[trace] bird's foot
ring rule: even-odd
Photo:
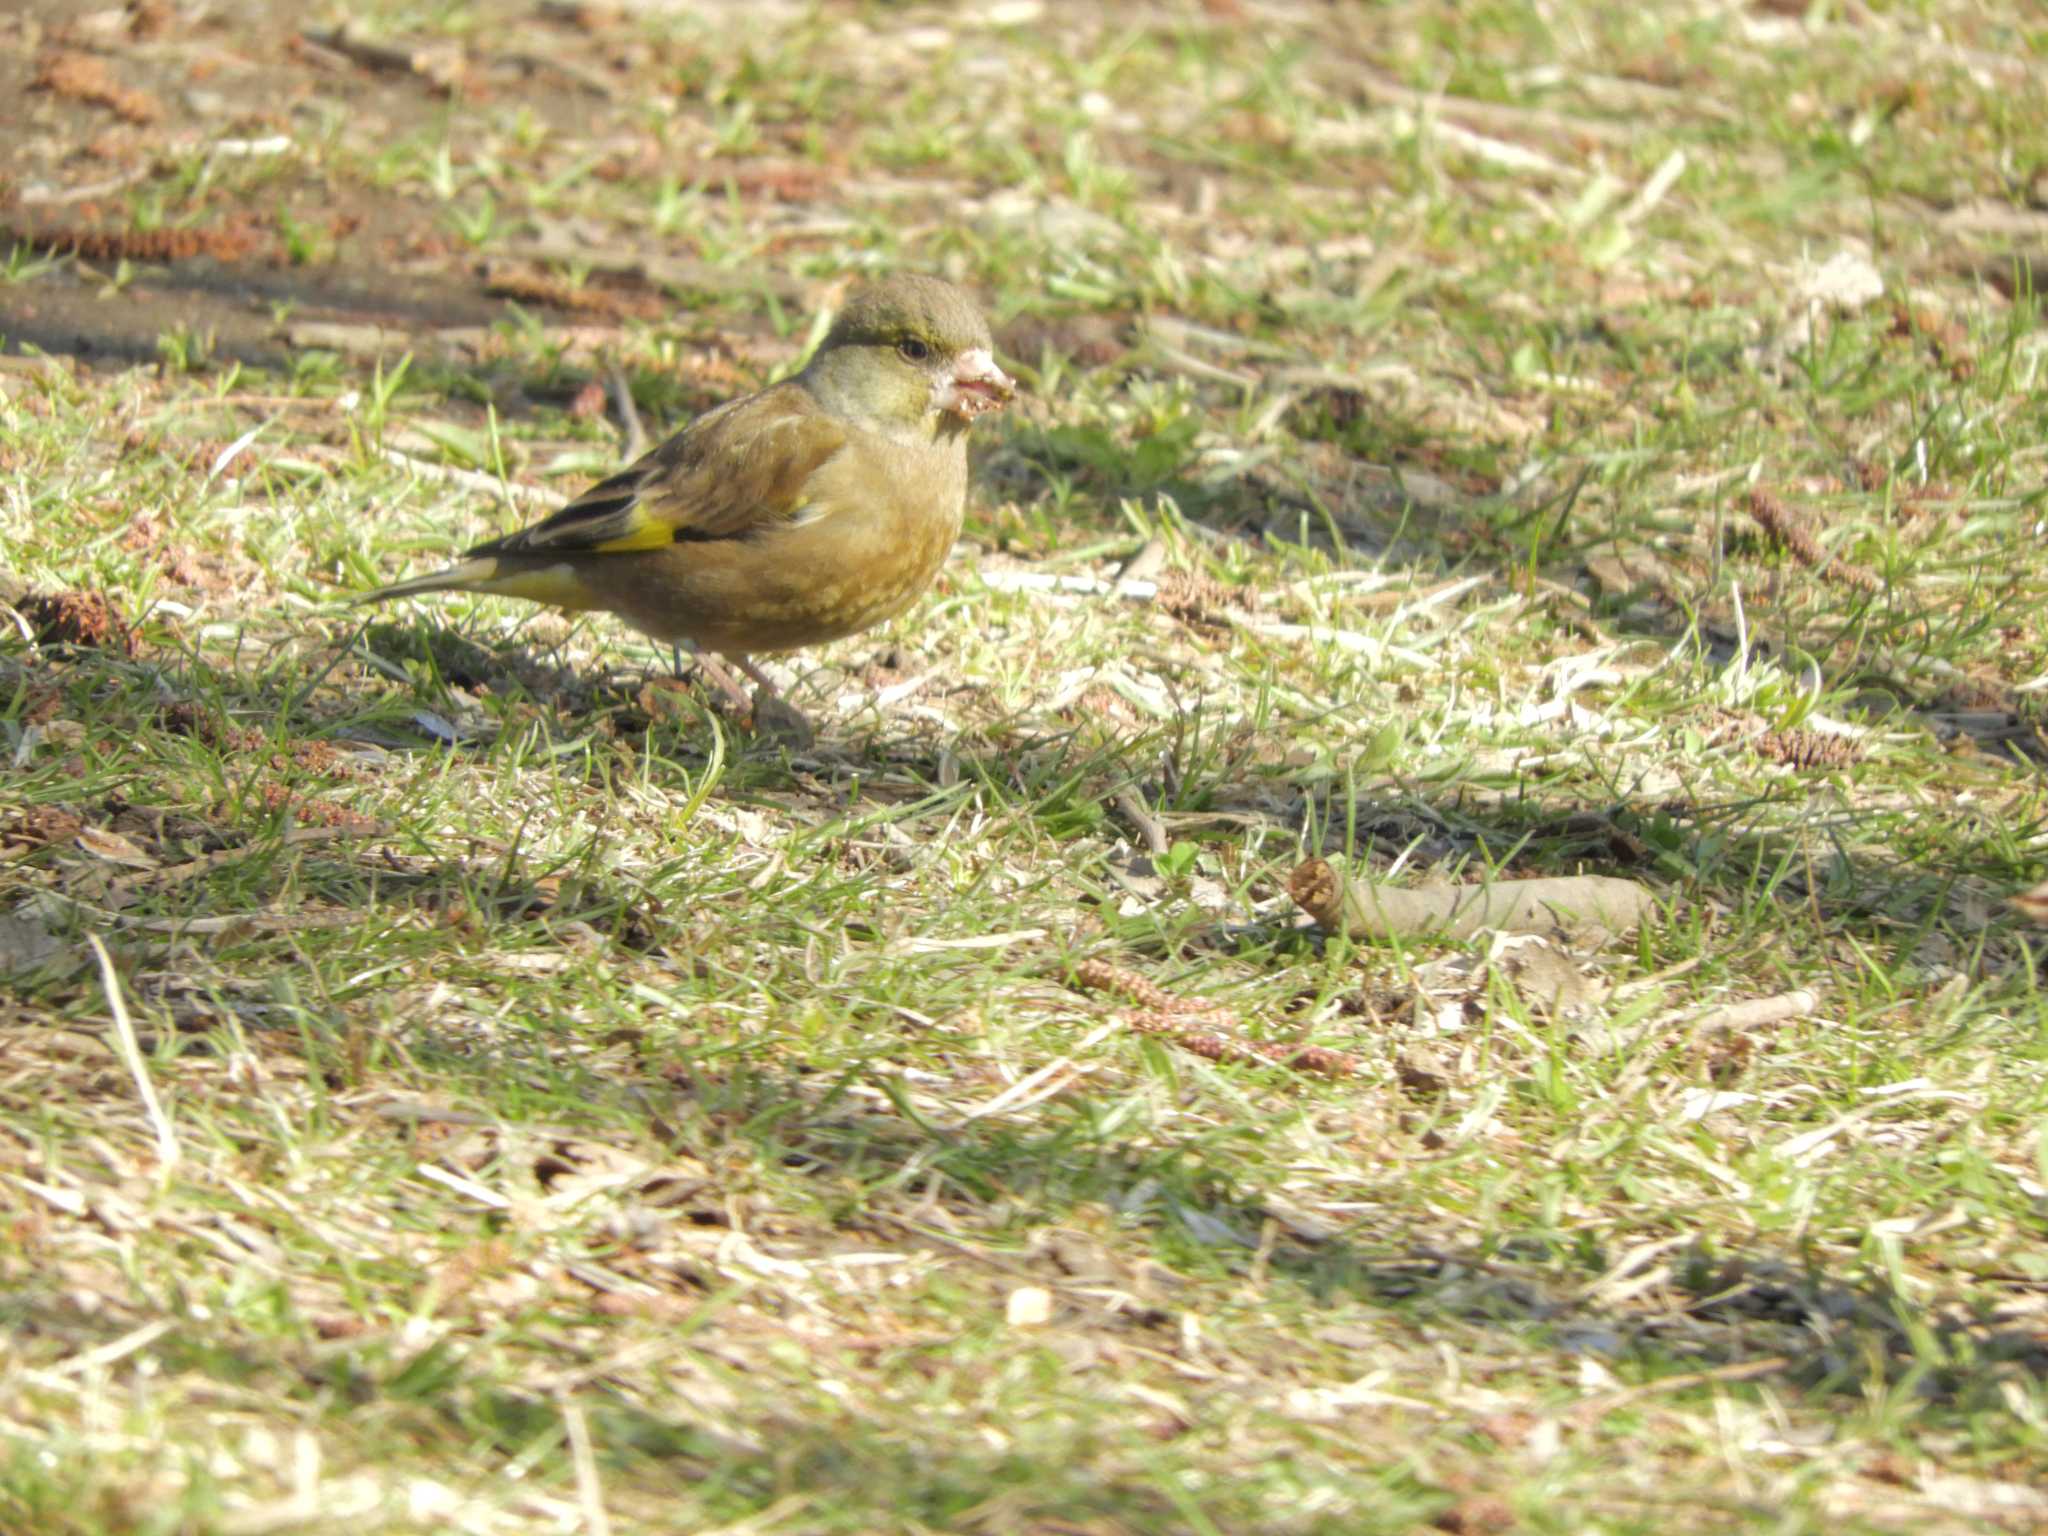
[[[783,698],[773,678],[744,654],[715,655],[702,651],[693,651],[692,656],[701,675],[712,685],[721,712],[750,725],[757,734],[799,748],[808,747],[815,738],[815,729],[803,712]],[[736,668],[759,686],[750,694],[731,669]],[[679,648],[677,661],[680,670],[681,653]]]

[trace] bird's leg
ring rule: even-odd
[[[699,652],[696,657],[697,666],[719,691],[743,714],[751,712],[754,706],[754,700],[745,687],[719,659],[707,653]]]
[[[741,653],[725,653],[725,657],[759,685],[752,701],[754,726],[757,732],[798,748],[808,747],[815,740],[815,727],[803,712],[783,697],[773,679],[747,656]]]
[[[803,713],[783,699],[773,679],[744,653],[721,653],[718,657],[685,640],[674,647],[679,675],[685,647],[703,676],[744,716],[749,716],[756,731],[798,746],[807,746],[814,738],[814,728]],[[751,695],[728,667],[727,662],[757,684],[759,690]]]
[[[686,654],[693,660],[698,671],[742,714],[752,711],[754,701],[740,682],[715,656],[698,648],[693,642],[685,640],[671,644],[676,678],[681,681],[684,669],[684,658]]]
[[[739,653],[722,653],[725,660],[729,661],[753,681],[770,696],[779,696],[780,690],[771,677],[745,654]]]

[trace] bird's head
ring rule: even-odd
[[[980,415],[1002,409],[1015,393],[1015,384],[994,361],[988,325],[972,301],[953,285],[929,276],[903,273],[872,285],[854,294],[838,314],[805,375],[830,404],[885,431],[933,436],[957,433]]]

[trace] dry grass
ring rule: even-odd
[[[2033,291],[2048,242],[2044,31],[2000,6],[1144,6],[784,7],[358,5],[307,33],[237,4],[37,5],[0,22],[0,99],[28,123],[0,156],[0,560],[7,569],[0,829],[0,1529],[43,1532],[1607,1532],[2041,1529],[2048,1021],[2019,895],[2042,879],[2048,352]],[[526,517],[615,464],[614,368],[656,432],[789,366],[848,274],[908,263],[982,291],[1030,396],[982,442],[966,544],[912,619],[776,665],[823,730],[802,750],[735,726],[614,627],[458,598],[365,615],[336,599]],[[1504,937],[1366,947],[1303,926],[1286,875],[1333,853],[1394,879],[1625,874],[1658,893],[1660,921],[1605,949],[1561,953]]]

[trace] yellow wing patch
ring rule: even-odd
[[[592,553],[627,553],[665,548],[675,541],[676,531],[672,526],[649,518],[640,509],[636,508],[630,513],[632,525],[626,533],[588,546]]]

